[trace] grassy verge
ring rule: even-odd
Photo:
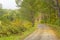
[[[54,30],[55,30],[57,36],[60,40],[60,26],[49,24],[48,25]]]
[[[24,32],[23,33],[22,35],[18,34],[6,37],[1,37],[0,40],[22,40],[31,33],[37,28],[35,27],[31,27],[30,29]]]

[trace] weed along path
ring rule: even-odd
[[[53,30],[49,28],[50,27],[44,24],[39,24],[37,30],[35,31],[23,40],[58,40],[56,36],[54,31]]]

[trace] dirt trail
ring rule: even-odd
[[[44,24],[39,24],[37,30],[35,31],[23,40],[58,40],[56,36],[54,31],[53,30],[49,28],[50,27]]]

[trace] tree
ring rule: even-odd
[[[24,17],[22,18],[32,22],[32,26],[34,26],[35,17],[35,13],[36,15],[37,13],[40,9],[39,5],[40,6],[39,2],[40,4],[39,0],[23,0],[20,6],[19,1],[19,0],[16,1],[16,2],[18,6],[18,7],[22,7],[20,9],[22,17]]]
[[[60,20],[60,5],[59,0],[56,0],[56,4],[58,12],[58,16]]]
[[[31,20],[32,24],[34,23],[34,20],[35,20],[35,14],[37,14],[39,12],[42,14],[42,19],[46,21],[49,20],[50,22],[52,22],[52,20],[55,20],[56,19],[55,17],[56,17],[56,15],[57,15],[58,19],[60,19],[60,3],[59,3],[59,0],[24,0],[21,2],[21,4],[19,4],[20,3],[19,0],[16,1],[17,4],[19,8],[20,7],[21,14],[23,15],[23,20],[25,18],[26,19],[27,18],[28,20]],[[20,0],[21,1],[21,0]],[[57,14],[58,14],[58,15]],[[31,19],[32,19],[32,20]]]
[[[53,8],[58,11],[58,16],[60,19],[60,1],[58,0],[47,0],[47,4],[51,5]],[[51,4],[51,3],[52,3],[53,4]]]

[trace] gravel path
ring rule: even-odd
[[[57,38],[54,32],[54,31],[44,24],[39,24],[37,30],[35,31],[27,37],[23,40],[57,40]]]

